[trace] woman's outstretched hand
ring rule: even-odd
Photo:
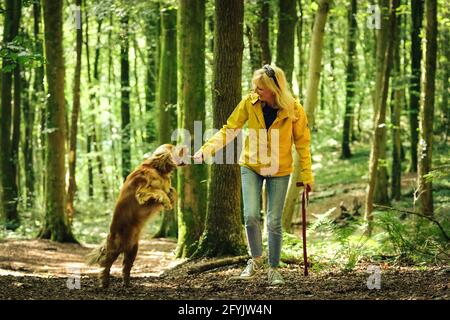
[[[194,163],[202,163],[204,159],[203,151],[201,149],[199,150],[195,153],[193,157],[194,161]]]

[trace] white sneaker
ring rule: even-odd
[[[253,279],[256,275],[260,267],[255,259],[249,259],[246,267],[241,273],[239,276],[232,277],[232,279],[243,280],[248,280]]]
[[[269,268],[268,275],[268,279],[270,284],[273,285],[281,285],[285,283],[283,278],[277,269],[273,268]]]

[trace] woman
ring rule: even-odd
[[[274,65],[266,65],[255,71],[252,80],[253,92],[242,99],[228,119],[226,125],[212,137],[195,153],[194,158],[196,162],[210,157],[232,140],[243,126],[248,123],[249,134],[245,141],[244,148],[239,161],[241,168],[242,188],[244,207],[244,217],[248,244],[252,257],[243,271],[237,278],[244,280],[252,279],[262,266],[262,245],[260,201],[263,181],[266,180],[266,185],[268,197],[267,227],[268,233],[268,260],[269,266],[268,277],[271,285],[284,284],[283,278],[277,269],[279,265],[282,243],[282,231],[281,218],[287,189],[291,173],[293,169],[292,144],[294,143],[300,159],[301,178],[308,191],[312,191],[313,177],[311,167],[310,142],[310,132],[305,112],[299,102],[292,96],[283,71]],[[269,154],[269,158],[260,150],[264,150]]]

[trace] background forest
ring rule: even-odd
[[[421,266],[448,266],[450,227],[450,109],[449,105],[450,51],[450,8],[445,0],[311,1],[307,0],[150,0],[4,0],[0,2],[1,57],[0,138],[0,241],[41,238],[60,242],[99,243],[107,234],[115,201],[125,177],[143,160],[145,155],[164,143],[187,143],[174,133],[178,127],[194,132],[194,121],[201,121],[203,130],[222,127],[241,97],[250,92],[253,71],[267,62],[283,67],[293,92],[305,108],[312,133],[312,154],[315,183],[308,210],[308,241],[312,270],[319,271],[331,265],[350,272],[361,263]],[[247,255],[242,220],[240,178],[237,165],[202,165],[179,168],[173,180],[179,194],[177,209],[163,213],[148,225],[144,238],[170,238],[176,241],[174,258],[193,258]],[[286,266],[301,261],[300,189],[292,183],[289,188],[283,215],[284,238],[283,261]],[[299,169],[296,165],[291,181],[298,179]],[[192,154],[200,147],[192,145]]]

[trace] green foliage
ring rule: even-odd
[[[407,220],[401,220],[398,213],[394,212],[374,212],[376,225],[382,230],[377,237],[381,244],[381,251],[391,255],[393,254],[395,258],[395,262],[410,264],[435,264],[448,263],[450,260],[450,244],[439,229],[436,224],[422,217],[417,217]],[[450,230],[449,214],[443,214],[441,218],[446,218],[443,223],[447,234]]]
[[[0,50],[0,59],[4,59],[9,61],[8,65],[3,65],[2,72],[10,72],[16,68],[14,67],[18,64],[24,68],[35,68],[41,65],[44,61],[43,57],[39,54],[34,52],[33,48],[33,44],[30,38],[25,35],[18,35],[13,41],[8,43],[4,43]]]

